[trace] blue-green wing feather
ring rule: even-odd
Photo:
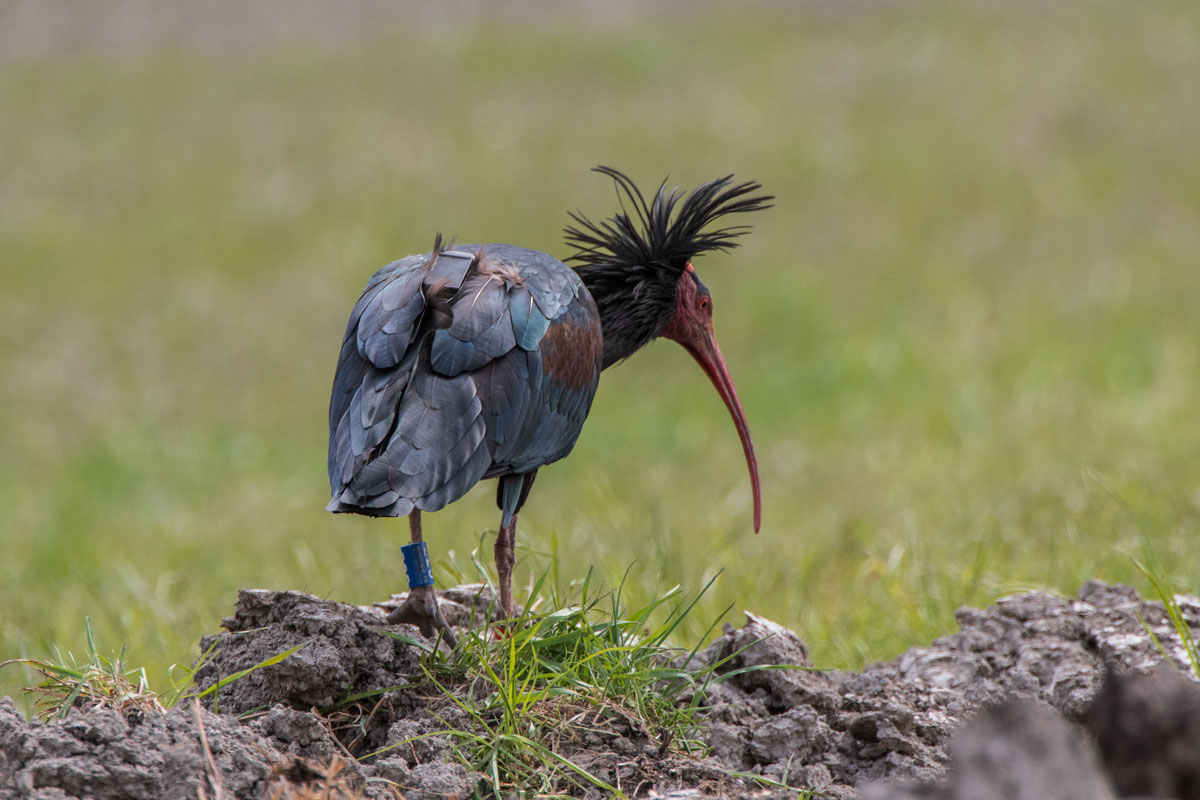
[[[597,385],[600,360],[599,322],[594,303],[573,271],[543,253],[503,245],[465,246],[432,259],[431,254],[403,259],[375,273],[352,312],[340,356],[331,400],[329,469],[333,498],[329,509],[379,515],[403,515],[414,509],[435,510],[457,499],[483,477],[529,472],[566,455],[577,439]]]

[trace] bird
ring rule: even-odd
[[[464,496],[478,481],[495,478],[501,519],[494,547],[500,610],[509,620],[517,615],[511,587],[517,520],[540,468],[569,455],[591,408],[602,371],[622,361],[657,338],[680,343],[708,376],[732,416],[750,473],[755,533],[761,526],[761,494],[756,456],[744,410],[714,333],[712,296],[691,263],[701,253],[732,250],[750,227],[718,222],[767,208],[773,199],[757,181],[735,182],[732,174],[709,181],[687,192],[661,184],[649,200],[623,171],[600,165],[592,170],[612,179],[620,210],[599,222],[572,211],[563,238],[575,251],[564,262],[542,251],[505,244],[447,244],[439,233],[430,252],[397,260],[374,272],[350,314],[336,367],[329,409],[329,511],[380,517],[408,516],[411,542],[403,550],[411,589],[405,602],[388,615],[388,622],[414,624],[429,638],[439,632],[453,647],[457,642],[438,605],[422,532],[421,513],[436,511]]]

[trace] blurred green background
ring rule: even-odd
[[[952,631],[955,608],[1035,585],[1070,594],[1089,576],[1146,587],[1132,559],[1151,560],[1178,589],[1200,589],[1200,308],[1200,7],[1193,2],[939,3],[566,4],[212,3],[0,3],[0,659],[84,648],[84,617],[90,617],[103,650],[121,647],[161,685],[169,663],[189,663],[244,587],[290,588],[363,604],[403,589],[404,523],[326,514],[327,395],[346,317],[371,271],[396,257],[428,249],[436,232],[566,253],[559,234],[572,208],[600,217],[614,211],[612,186],[587,168],[611,163],[651,186],[666,176],[685,187],[727,172],[760,180],[778,198],[740,250],[696,262],[717,301],[717,329],[760,451],[765,506],[763,532],[752,534],[748,482],[733,424],[702,373],[674,343],[660,343],[608,372],[573,456],[542,472],[520,525],[517,583],[526,586],[555,544],[564,580],[596,571],[640,600],[678,583],[693,592],[723,567],[688,636],[729,607],[752,610],[798,630],[820,666],[854,667]],[[424,522],[442,583],[499,520],[490,483]],[[0,692],[16,693],[26,676],[0,670]]]

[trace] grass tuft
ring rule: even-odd
[[[144,667],[129,668],[126,661],[127,643],[119,652],[106,657],[97,650],[90,618],[85,618],[87,637],[86,659],[78,660],[69,650],[65,658],[56,646],[54,659],[17,658],[0,662],[0,668],[20,664],[30,667],[43,678],[38,684],[25,687],[25,692],[34,696],[33,710],[44,720],[64,718],[71,708],[102,707],[114,708],[126,715],[131,712],[165,711],[184,700],[198,700],[214,693],[213,712],[219,713],[219,690],[258,670],[278,663],[307,646],[305,642],[268,658],[248,668],[224,677],[203,691],[194,691],[193,676],[209,657],[215,644],[190,667],[174,664],[167,670],[172,687],[164,692],[152,690]]]
[[[69,650],[65,657],[55,648],[55,660],[20,658],[0,662],[0,668],[19,663],[33,668],[42,680],[35,685],[26,688],[26,692],[34,696],[34,709],[42,720],[63,718],[74,707],[104,706],[114,708],[124,714],[160,711],[171,704],[150,689],[144,668],[129,668],[126,663],[126,648],[109,656],[102,655],[96,647],[90,618],[86,618],[87,650],[83,659],[77,659]]]
[[[461,763],[483,776],[481,788],[496,798],[520,792],[538,796],[591,788],[622,796],[622,788],[607,781],[588,761],[621,736],[657,756],[706,754],[701,717],[705,686],[729,676],[716,674],[728,658],[692,671],[685,668],[716,624],[714,620],[694,647],[685,650],[670,640],[712,586],[715,576],[692,598],[676,587],[632,608],[624,602],[625,578],[612,590],[598,590],[593,571],[568,592],[561,591],[553,565],[541,573],[531,590],[533,607],[546,606],[546,612],[527,610],[517,619],[462,632],[459,647],[450,653],[426,647],[421,664],[424,677],[470,721],[419,737],[448,736]],[[409,738],[368,755],[377,756],[416,740]],[[487,570],[474,559],[486,578]]]

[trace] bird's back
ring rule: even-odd
[[[405,515],[415,508],[432,512],[459,498],[482,478],[529,472],[567,455],[575,444],[595,393],[601,368],[602,340],[597,306],[575,272],[545,253],[506,245],[462,245],[453,250],[404,258],[373,274],[351,314],[338,363],[330,405],[329,474],[333,498],[328,509],[384,516]]]

